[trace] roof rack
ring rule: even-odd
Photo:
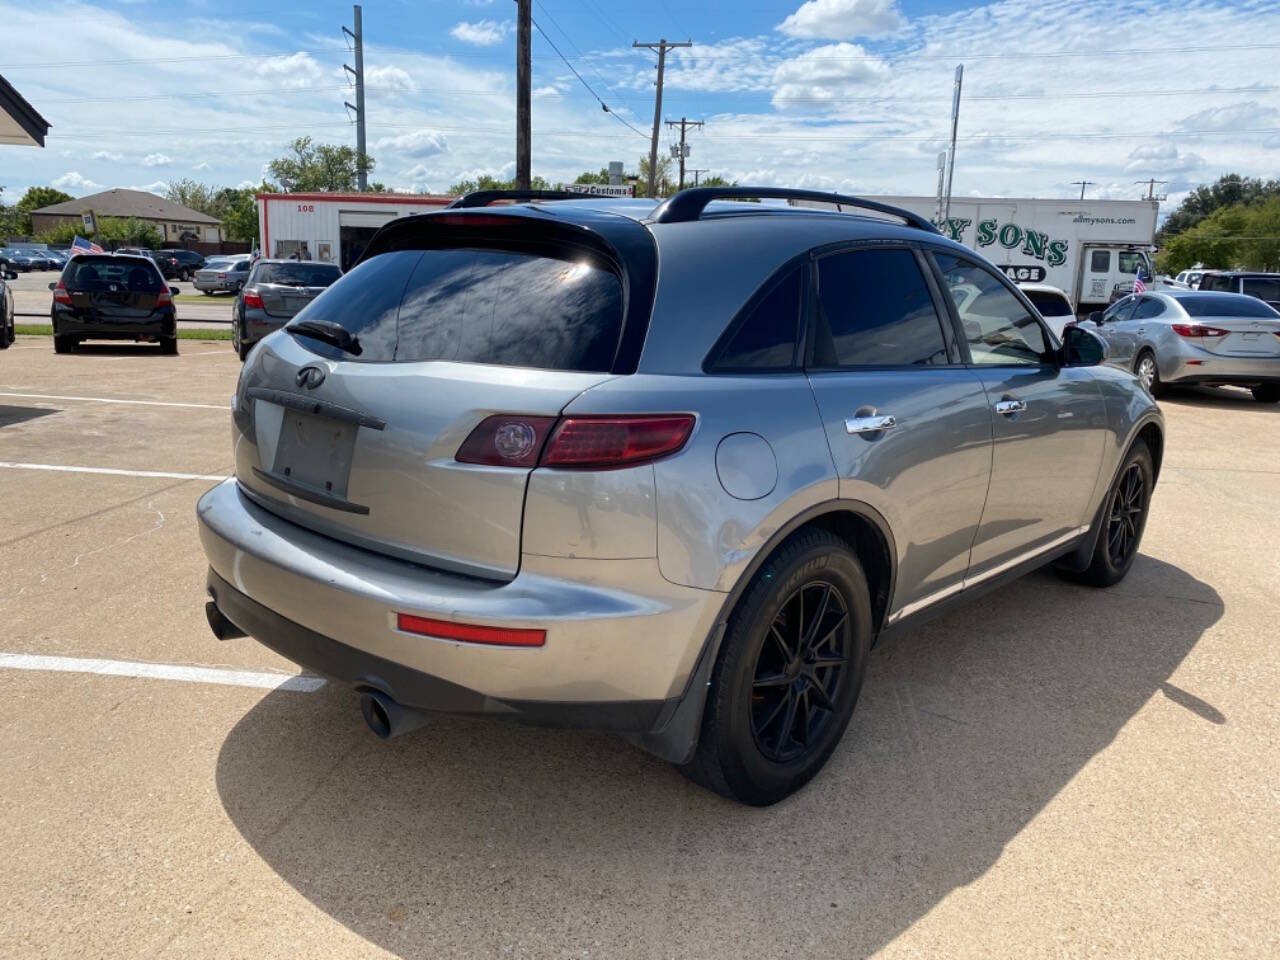
[[[561,190],[480,190],[468,193],[449,204],[445,209],[455,209],[484,207],[501,200],[516,201],[588,199],[595,195]]]
[[[867,199],[823,191],[770,187],[727,186],[723,187],[699,187],[682,190],[665,201],[654,213],[652,220],[658,223],[697,221],[708,204],[715,199],[778,199],[819,201],[878,212],[900,218],[909,226],[933,233],[939,232],[935,226],[925,218],[906,209]]]

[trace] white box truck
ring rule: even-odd
[[[952,197],[948,223],[939,226],[943,234],[979,252],[1004,270],[1014,282],[1047,283],[1065,291],[1079,315],[1108,306],[1114,292],[1129,292],[1139,266],[1149,287],[1154,274],[1151,260],[1159,201],[1020,199]],[[878,196],[872,198],[905,208],[933,220],[936,213],[936,197]],[[829,204],[802,202],[806,205],[825,206]]]

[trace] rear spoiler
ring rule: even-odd
[[[458,209],[482,207],[501,201],[517,202],[537,201],[589,199],[594,195],[560,190],[481,190],[471,192],[453,201],[444,209]]]

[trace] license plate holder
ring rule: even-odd
[[[358,424],[286,409],[282,419],[272,471],[277,476],[338,498],[346,499]]]

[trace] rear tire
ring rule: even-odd
[[[176,336],[173,337],[162,337],[160,340],[160,351],[162,355],[178,355],[178,344]]]
[[[1280,384],[1265,384],[1251,389],[1252,396],[1257,401],[1263,403],[1273,403],[1280,402]]]
[[[178,279],[183,282],[189,281],[190,277],[189,271],[185,270],[179,271],[178,275]]]
[[[1082,572],[1064,574],[1070,579],[1096,587],[1109,587],[1121,581],[1127,574],[1137,555],[1149,510],[1150,499],[1154,486],[1154,469],[1151,454],[1144,441],[1136,440],[1127,455],[1108,494],[1100,519],[1101,524],[1090,565]]]
[[[1158,398],[1164,395],[1165,389],[1159,375],[1158,365],[1154,353],[1149,350],[1143,350],[1139,354],[1135,363],[1134,373],[1153,398]]]
[[[8,324],[0,328],[0,349],[7,349],[16,339],[16,333],[14,324]]]
[[[758,571],[730,617],[712,676],[697,751],[681,771],[703,786],[739,802],[759,806],[776,803],[806,784],[825,764],[844,733],[853,712],[864,677],[873,628],[868,586],[858,559],[845,541],[822,529],[804,529],[782,545]]]
[[[68,335],[54,335],[54,351],[58,354],[68,354],[74,352],[77,345],[77,341],[75,337]]]

